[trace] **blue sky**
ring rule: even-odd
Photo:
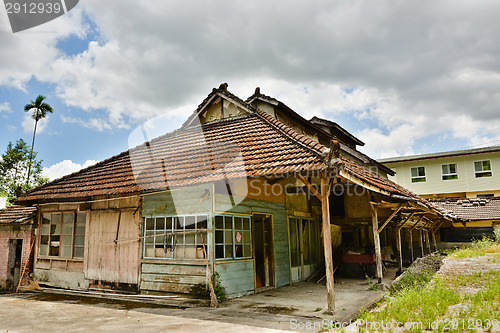
[[[497,17],[500,7],[496,1],[442,1],[418,3],[407,1],[383,1],[379,2],[279,1],[267,2],[258,0],[248,3],[207,0],[203,2],[167,1],[110,1],[84,0],[64,16],[38,27],[15,34],[11,32],[4,8],[0,8],[0,149],[3,153],[8,143],[22,138],[31,144],[33,123],[23,111],[23,106],[42,93],[56,112],[40,123],[35,146],[48,176],[55,178],[128,149],[130,135],[136,127],[148,121],[159,124],[165,132],[178,128],[210,91],[224,81],[229,83],[229,90],[245,100],[258,85],[264,94],[277,98],[307,118],[318,116],[336,121],[366,143],[362,150],[374,158],[441,151],[500,144],[500,65]]]

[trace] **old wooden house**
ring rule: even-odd
[[[205,293],[209,275],[218,272],[221,283],[230,297],[254,293],[262,289],[279,287],[303,280],[326,265],[329,301],[333,303],[333,269],[349,249],[370,248],[376,258],[378,277],[382,275],[382,251],[385,245],[401,253],[401,230],[420,230],[428,244],[440,223],[450,219],[433,205],[385,178],[388,170],[369,158],[356,150],[357,141],[351,138],[339,143],[342,135],[324,130],[331,124],[308,122],[282,103],[257,92],[245,101],[230,93],[226,84],[212,91],[179,130],[161,136],[90,167],[37,188],[18,200],[19,204],[37,206],[38,220],[35,275],[40,284],[79,289],[112,289],[146,293],[170,292]],[[336,257],[332,263],[332,242]]]

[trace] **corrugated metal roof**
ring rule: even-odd
[[[378,159],[379,162],[385,164],[418,160],[428,159],[432,159],[444,157],[467,155],[495,152],[500,152],[500,146],[492,146],[488,147],[476,148],[471,149],[459,150],[443,152],[424,154],[414,155],[395,157],[390,158]]]

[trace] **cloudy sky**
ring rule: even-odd
[[[56,111],[39,124],[35,147],[49,177],[55,178],[128,149],[130,134],[141,124],[161,115],[165,132],[177,128],[215,86],[227,81],[230,91],[245,99],[259,86],[264,94],[277,98],[307,118],[315,115],[336,121],[367,144],[361,150],[375,158],[500,144],[500,1],[478,1],[314,1],[278,0],[226,1],[82,0],[71,12],[53,21],[32,29],[12,34],[4,6],[0,6],[0,152],[4,152],[8,142],[22,138],[31,143],[33,123],[22,107],[41,93]]]

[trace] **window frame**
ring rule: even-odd
[[[247,260],[253,258],[253,234],[252,230],[253,226],[252,221],[252,216],[240,214],[216,214],[213,218],[213,223],[214,237],[213,241],[214,247],[214,260],[218,261],[231,260]],[[229,229],[226,228],[226,222],[229,217],[231,220],[231,243],[227,242],[226,239]],[[217,228],[217,217],[223,217],[223,228]],[[217,231],[222,231],[223,238],[222,242],[217,242]],[[237,218],[241,218],[241,228],[236,228],[235,223]],[[226,252],[227,246],[231,246],[232,251],[231,256],[226,256]],[[237,256],[237,246],[241,244],[242,256]],[[222,257],[218,257],[218,246],[222,246],[223,252]],[[241,242],[237,242],[238,232],[241,232],[241,237],[243,237]],[[249,255],[245,257],[245,246],[249,246]],[[245,220],[248,220],[248,229],[245,229]],[[246,232],[249,236],[249,240],[246,239],[245,234]]]
[[[84,261],[85,249],[86,227],[87,211],[69,210],[64,211],[52,211],[40,212],[40,223],[38,241],[38,258],[43,259],[67,260]],[[73,214],[72,223],[72,229],[71,234],[64,231],[64,226],[70,223],[64,223],[65,215]],[[63,248],[71,248],[71,256],[63,256]],[[60,223],[52,223],[53,219],[52,218],[53,215],[60,215]],[[63,244],[63,238],[70,236],[71,238],[71,245]],[[52,228],[53,224],[57,230],[57,224],[59,228],[58,235],[52,232]],[[49,223],[44,223],[44,215],[50,215]],[[57,248],[58,255],[51,254],[51,248]],[[77,237],[81,235],[81,242],[76,243]],[[83,216],[83,221],[79,220],[79,214]],[[42,250],[45,246],[46,252],[42,254]],[[52,243],[58,243],[58,246],[52,246]],[[76,249],[80,249],[78,256],[76,253]],[[48,227],[48,234],[44,227],[44,226]],[[83,231],[83,233],[77,232],[78,230]],[[44,237],[47,237],[45,242]]]
[[[426,170],[425,166],[418,166],[416,167],[410,167],[410,171],[411,181],[413,183],[417,183],[426,182]],[[417,169],[417,173],[419,173],[419,169],[422,168],[423,170],[423,175],[413,176],[413,169]]]
[[[475,178],[492,177],[492,164],[490,159],[486,159],[488,160],[482,160],[474,161],[473,164],[474,168],[474,172]],[[489,166],[489,170],[484,170],[484,162],[488,162]],[[476,168],[476,163],[481,163],[481,169],[479,172]]]
[[[457,163],[447,163],[441,165],[442,180],[454,180],[458,179],[458,170]],[[449,167],[453,165],[455,169],[455,172],[451,172]],[[443,167],[448,167],[448,171],[446,174],[444,171]]]
[[[148,259],[174,261],[198,261],[205,260],[205,255],[203,252],[203,243],[205,246],[205,252],[208,256],[208,233],[210,229],[210,224],[209,222],[211,218],[210,214],[180,214],[176,215],[159,215],[145,216],[143,219],[142,246],[142,259]],[[156,256],[157,250],[162,247],[157,247],[157,237],[163,237],[164,241],[159,245],[163,245],[163,256]],[[195,257],[190,257],[186,258],[186,248],[192,245],[194,248]],[[186,218],[194,218],[195,222],[195,228],[186,228]],[[169,245],[165,241],[169,235],[167,232],[168,219],[170,219],[171,226],[170,228],[171,236]],[[194,243],[186,243],[186,235],[194,232]],[[148,219],[154,219],[154,230],[148,229]],[[157,221],[163,219],[164,225],[163,230],[157,228]],[[179,219],[182,219],[182,229],[176,228],[174,221],[179,222]],[[153,256],[149,255],[147,248],[151,246],[148,244],[153,244]],[[206,228],[198,228],[198,223],[205,220]],[[177,249],[182,248],[182,256],[178,256]],[[177,236],[182,236],[182,243],[178,243]],[[199,231],[203,231],[203,240],[199,235]],[[152,243],[148,242],[150,237],[153,241]],[[153,233],[148,235],[148,231]],[[170,256],[166,255],[170,252]]]

